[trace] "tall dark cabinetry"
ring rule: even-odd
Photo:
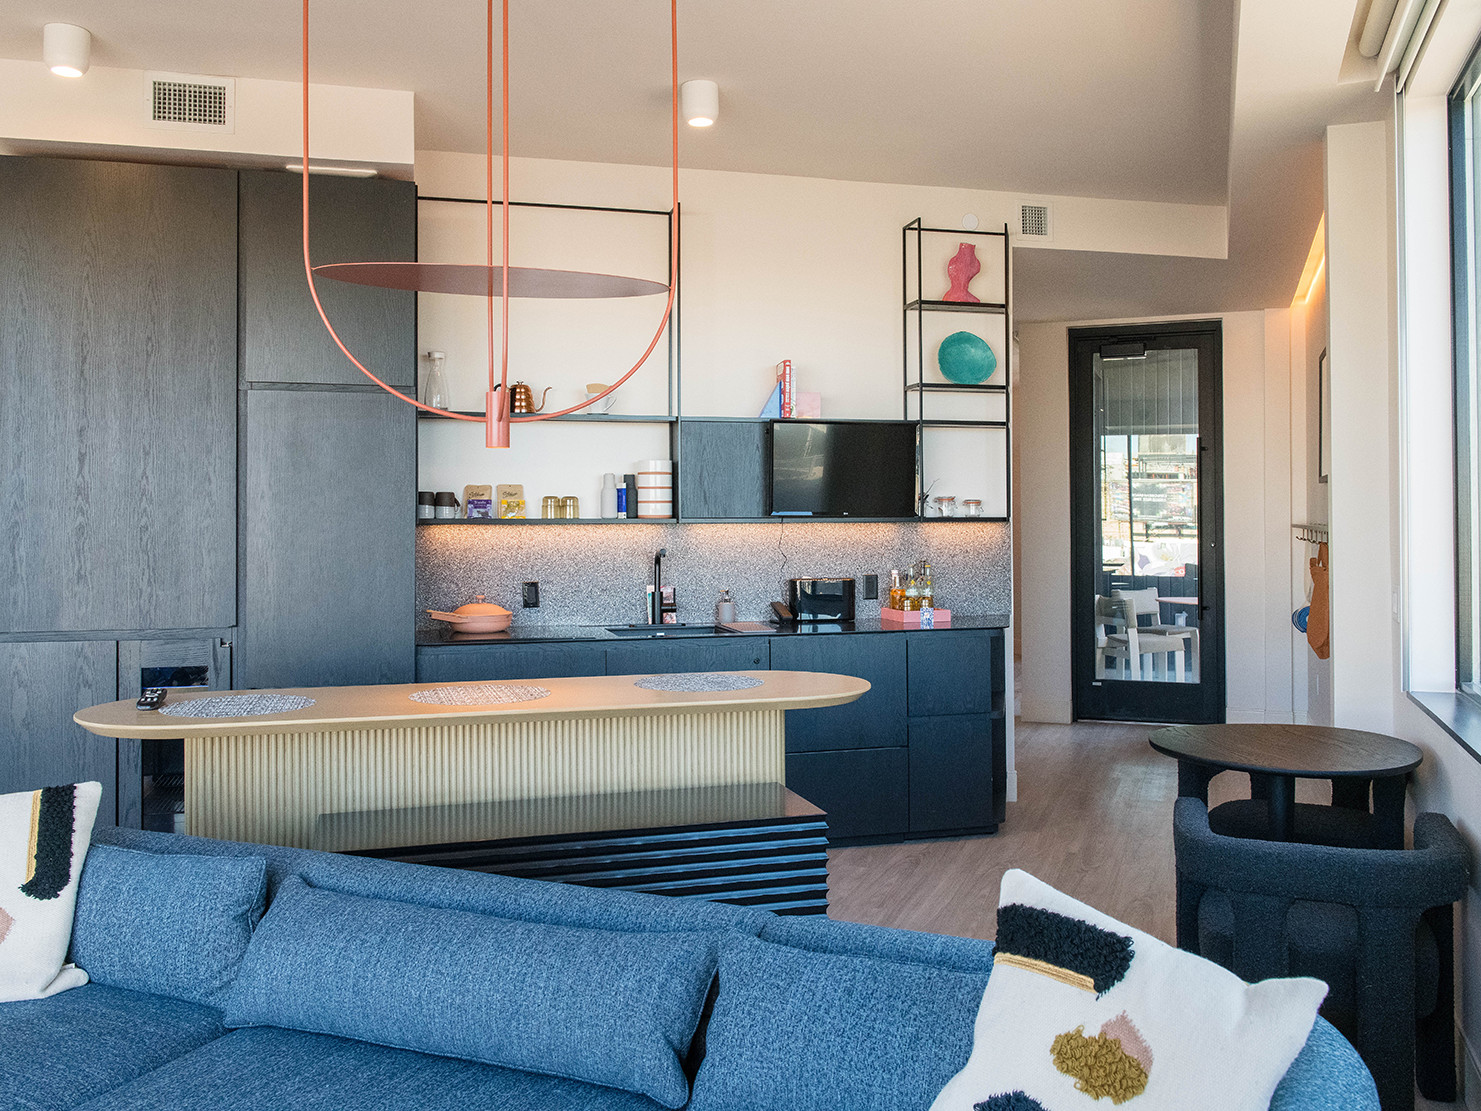
[[[236,370],[236,173],[226,170],[13,158],[0,160],[0,506],[10,534],[0,551],[0,633],[220,628],[235,624]]]
[[[0,793],[90,778],[104,782],[101,822],[137,823],[140,809],[140,749],[87,735],[70,721],[77,708],[136,694],[141,684],[199,657],[216,661],[201,686],[253,683],[242,666],[231,676],[232,641],[254,649],[238,661],[262,675],[256,686],[411,679],[412,520],[414,457],[410,409],[357,380],[312,313],[298,254],[300,179],[290,174],[0,156],[0,514]],[[315,230],[317,261],[414,257],[414,187],[403,182],[315,182],[323,214]],[[347,289],[325,295],[347,336],[397,384],[414,380],[414,305],[411,295]]]
[[[301,180],[295,175],[267,172],[241,173],[242,460],[241,577],[242,634],[235,684],[241,688],[410,682],[414,672],[413,615],[415,467],[415,410],[369,383],[334,345],[308,298],[301,253]],[[412,260],[415,256],[415,187],[411,183],[315,178],[311,227],[314,262]],[[415,378],[415,298],[412,294],[320,280],[320,292],[331,320],[355,355],[390,383],[410,387]]]

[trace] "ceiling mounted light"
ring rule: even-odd
[[[510,0],[502,1],[502,187],[496,200],[494,188],[495,0],[486,0],[486,262],[483,266],[410,262],[372,262],[313,265],[310,258],[310,180],[316,167],[309,160],[309,0],[302,0],[302,164],[312,171],[302,175],[303,257],[310,296],[326,329],[343,354],[374,383],[413,406],[451,418],[485,424],[487,448],[509,448],[511,424],[553,419],[588,407],[617,390],[647,362],[668,328],[676,298],[679,236],[670,234],[669,283],[571,271],[510,267],[509,16]],[[424,292],[461,293],[484,297],[488,303],[488,387],[483,415],[453,413],[426,404],[390,386],[352,354],[328,318],[315,286],[315,273],[350,283]],[[559,411],[513,416],[509,383],[509,297],[514,296],[546,298],[628,297],[666,292],[666,307],[650,342],[633,366],[602,391]],[[679,212],[678,125],[680,106],[677,47],[677,0],[670,0],[670,110],[672,221]],[[502,224],[502,263],[494,263],[494,207],[500,208]],[[501,350],[495,353],[495,302],[501,309]],[[716,111],[719,97],[713,82],[697,82],[709,85]]]
[[[46,23],[43,30],[43,60],[52,72],[59,76],[77,78],[86,73],[90,65],[91,33],[83,27],[65,23]]]
[[[680,91],[681,114],[691,127],[709,127],[717,120],[719,111],[719,92],[717,82],[697,79],[683,82]]]

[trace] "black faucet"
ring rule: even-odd
[[[661,595],[662,577],[662,560],[667,554],[666,548],[660,548],[654,556],[654,571],[653,586],[650,603],[649,623],[655,625],[662,625],[662,599]]]

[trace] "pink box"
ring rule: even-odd
[[[905,611],[884,606],[881,610],[881,621],[883,625],[904,628],[921,628],[921,611]],[[947,609],[935,608],[932,612],[933,623],[932,628],[949,627],[951,623],[951,611]]]

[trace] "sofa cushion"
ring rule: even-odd
[[[284,881],[256,932],[226,1002],[228,1027],[276,1025],[582,1080],[644,1094],[669,1108],[686,1102],[688,1086],[681,1064],[714,974],[718,933],[620,933],[525,922],[316,890],[297,878]]]
[[[810,952],[733,935],[721,949],[718,996],[707,1032],[706,1055],[695,1081],[691,1111],[891,1111],[901,1108],[925,1108],[969,1056],[972,1024],[988,977],[908,963]]]
[[[265,893],[265,861],[260,857],[229,858],[150,853],[99,844],[89,854],[80,885],[71,952],[72,960],[87,971],[93,982],[218,1006],[246,951],[253,927],[263,912]]]
[[[219,1009],[92,983],[43,1000],[16,1002],[0,1007],[0,1106],[12,1111],[67,1108],[124,1083],[225,1033]]]
[[[98,781],[0,795],[0,1003],[41,998],[87,983],[86,972],[65,963],[80,877],[102,791]]]
[[[302,849],[233,842],[171,834],[106,827],[95,831],[94,841],[153,852],[221,856],[263,856],[267,862],[269,903],[281,882],[297,874],[318,889],[537,922],[622,931],[738,930],[754,935],[775,915],[759,909],[699,900],[601,889]]]
[[[760,934],[762,940],[814,952],[867,957],[926,965],[962,972],[987,974],[992,970],[993,944],[989,941],[876,926],[836,920],[817,915],[778,916],[765,924]]]
[[[531,1111],[659,1111],[659,1106],[642,1096],[574,1081],[315,1034],[271,1028],[237,1030],[130,1083],[81,1106],[88,1111],[278,1111]]]
[[[1139,1111],[1183,1111],[1191,1105],[1213,1111],[1265,1111],[1277,1086],[1309,1037],[1327,986],[1312,979],[1271,979],[1250,986],[1213,962],[1177,949],[1077,901],[1017,869],[1009,869],[1001,883],[995,964],[976,1018],[971,1058],[932,1106],[932,1111],[1071,1111],[1106,1096],[1115,1104],[1133,1100]]]
[[[1327,1021],[1319,1017],[1301,1050],[1277,1086],[1269,1104],[1269,1111],[1329,1111],[1334,1108],[1351,1109],[1367,1108],[1378,1109],[1379,1103],[1375,1082],[1355,1048]]]

